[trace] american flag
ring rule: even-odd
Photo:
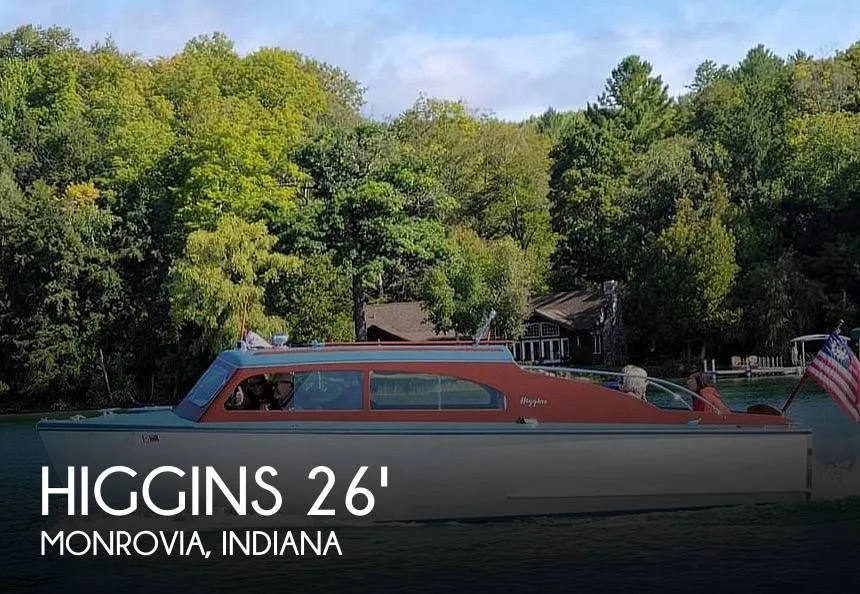
[[[847,414],[856,421],[860,423],[860,361],[848,345],[846,339],[835,332],[830,334],[825,343],[807,369],[807,375],[831,395]]]

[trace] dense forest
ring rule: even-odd
[[[757,46],[736,66],[702,63],[684,94],[675,98],[645,58],[626,56],[608,76],[603,93],[581,110],[546,112],[521,122],[504,121],[459,101],[419,97],[411,108],[384,122],[362,118],[364,88],[348,72],[293,51],[268,47],[242,56],[222,33],[193,38],[178,55],[149,59],[122,52],[109,40],[85,49],[68,29],[23,26],[0,37],[0,409],[176,401],[216,351],[233,343],[243,327],[289,334],[293,341],[362,339],[367,303],[421,298],[438,330],[475,331],[489,307],[496,308],[495,335],[518,336],[533,293],[591,287],[611,278],[621,283],[629,361],[667,361],[726,355],[732,348],[779,354],[793,334],[827,331],[838,318],[856,326],[860,293],[860,44],[822,59],[799,52],[785,59]]]

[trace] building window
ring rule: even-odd
[[[526,338],[535,338],[540,336],[540,324],[533,323],[527,325],[524,332],[523,337]]]
[[[389,372],[370,372],[370,388],[371,408],[378,410],[447,410],[470,409],[503,409],[505,400],[501,392],[491,387],[457,378],[432,374]]]
[[[558,326],[554,324],[548,323],[541,323],[541,332],[543,337],[556,337],[560,336],[560,330]]]
[[[593,354],[598,355],[602,354],[602,336],[598,333],[592,333],[593,343]]]

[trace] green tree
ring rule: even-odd
[[[423,271],[436,260],[442,248],[442,224],[432,216],[422,216],[410,207],[408,187],[405,192],[395,185],[398,180],[409,179],[401,175],[391,179],[391,160],[398,150],[397,141],[384,125],[365,123],[352,130],[326,134],[304,148],[299,159],[313,179],[315,197],[321,204],[318,225],[322,240],[334,256],[334,262],[351,280],[355,335],[359,341],[366,337],[365,308],[372,291],[384,292],[385,278],[402,274],[407,263]]]
[[[691,124],[694,128],[703,132],[727,150],[731,158],[727,179],[732,198],[740,203],[766,204],[782,197],[781,181],[784,171],[787,143],[787,125],[792,112],[792,74],[786,63],[761,45],[751,50],[737,67],[716,77],[698,93],[693,103],[694,116]]]
[[[571,117],[565,127],[565,132],[553,150],[549,194],[552,207],[552,228],[560,237],[553,259],[553,284],[558,288],[572,288],[606,280],[626,278],[630,267],[630,250],[639,248],[625,244],[630,173],[642,154],[654,143],[672,133],[678,126],[678,113],[660,77],[652,75],[652,65],[636,56],[628,56],[619,63],[606,80],[604,93],[578,117]]]
[[[282,317],[291,341],[299,343],[309,343],[315,341],[347,341],[355,339],[351,303],[351,286],[348,278],[344,277],[333,263],[330,254],[312,254],[302,259],[300,267],[288,273],[271,293],[272,310],[276,312]]]
[[[481,123],[477,133],[479,152],[480,186],[467,196],[463,208],[466,221],[483,237],[493,239],[512,237],[521,248],[532,256],[536,279],[542,279],[546,271],[548,260],[555,246],[556,238],[551,229],[548,198],[549,184],[549,142],[533,130],[513,124],[495,121]]]
[[[422,169],[438,183],[440,195],[453,201],[444,223],[453,225],[462,214],[461,205],[466,197],[473,194],[480,185],[481,173],[481,156],[476,143],[480,125],[486,118],[468,107],[463,101],[452,101],[433,99],[422,96],[407,110],[392,122],[392,132],[404,148],[405,154],[422,163]]]
[[[179,56],[157,62],[153,67],[155,88],[172,106],[171,125],[181,139],[172,152],[169,167],[177,179],[176,194],[180,204],[180,214],[189,228],[211,228],[222,213],[233,213],[250,220],[261,220],[271,211],[295,212],[296,181],[302,174],[291,158],[315,120],[326,108],[326,92],[322,81],[309,71],[298,53],[264,48],[243,57],[237,55],[230,40],[221,34],[193,38]]]
[[[105,403],[106,387],[101,383],[100,348],[110,352],[112,345],[104,340],[105,333],[119,309],[121,288],[108,243],[113,218],[94,204],[92,189],[83,187],[62,197],[44,184],[36,184],[28,196],[22,195],[5,172],[0,179],[0,353],[0,374],[13,392],[38,403],[53,404],[44,398],[74,400],[88,394]]]
[[[191,233],[188,237],[185,253],[170,269],[169,291],[172,317],[180,331],[187,330],[197,352],[212,355],[229,346],[248,329],[267,335],[285,331],[285,321],[267,309],[266,295],[281,278],[298,267],[297,259],[272,251],[277,239],[268,233],[263,223],[249,223],[234,215],[224,215],[214,231],[199,230]]]
[[[493,323],[493,334],[498,337],[515,338],[522,334],[524,323],[530,312],[531,264],[522,249],[509,237],[493,240],[483,240],[474,231],[462,227],[452,232],[450,239],[450,252],[444,263],[428,272],[425,283],[424,296],[429,318],[438,332],[455,331],[461,335],[475,336],[490,309],[495,309],[497,315]]]
[[[40,58],[52,53],[79,50],[78,40],[74,37],[69,29],[58,27],[45,28],[31,25],[24,25],[0,36],[0,58],[23,59]]]
[[[559,111],[554,108],[550,107],[542,114],[538,116],[530,116],[521,124],[525,127],[530,127],[547,138],[552,146],[556,145],[568,134],[568,128],[575,119],[580,116],[578,111]]]
[[[703,345],[705,341],[732,329],[740,313],[730,307],[729,297],[734,285],[738,269],[735,259],[735,240],[723,221],[727,202],[725,196],[715,191],[710,202],[696,208],[688,197],[680,197],[671,224],[661,232],[638,268],[633,274],[628,287],[629,312],[638,320],[637,325],[651,340],[669,344],[680,342],[686,344],[688,357],[693,343]]]
[[[663,83],[661,77],[652,75],[652,65],[637,56],[627,56],[614,68],[606,82],[604,92],[598,99],[598,109],[591,107],[589,111],[596,118],[606,117],[615,131],[626,139],[637,149],[646,148],[654,141],[668,135],[676,125],[672,101],[668,95],[668,86]]]
[[[860,223],[860,203],[857,199],[860,181],[860,115],[838,112],[808,115],[792,120],[790,143],[792,149],[791,170],[788,183],[791,194],[783,209],[788,215],[781,221],[788,244],[801,254],[804,274],[820,283],[826,296],[820,307],[830,312],[829,319],[818,318],[819,327],[832,324],[836,318],[852,319],[860,303],[860,244],[857,240],[856,228]]]
[[[810,280],[803,272],[795,252],[790,250],[781,254],[773,261],[758,262],[747,274],[740,277],[738,283],[739,293],[748,296],[744,303],[743,316],[744,326],[750,330],[752,336],[750,344],[769,353],[787,353],[790,339],[824,323],[821,306],[825,299],[823,288],[819,283]]]
[[[628,188],[627,177],[633,157],[630,145],[613,134],[607,126],[595,124],[584,116],[572,123],[567,135],[552,153],[553,161],[550,184],[552,228],[560,236],[552,261],[554,284],[558,289],[579,287],[588,282],[601,282],[609,278],[626,278],[627,267],[624,247],[619,247],[618,239],[623,232],[624,198]]]

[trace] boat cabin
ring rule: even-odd
[[[619,373],[520,366],[506,344],[438,343],[354,343],[292,347],[239,348],[222,352],[174,410],[177,415],[192,422],[295,421],[397,421],[588,423],[786,425],[786,418],[774,410],[761,415],[743,411],[720,415],[716,412],[692,410],[691,401],[698,396],[677,385],[654,378],[646,379],[653,392],[642,397],[609,386],[595,374],[625,377]],[[592,377],[573,377],[575,371],[587,372]]]

